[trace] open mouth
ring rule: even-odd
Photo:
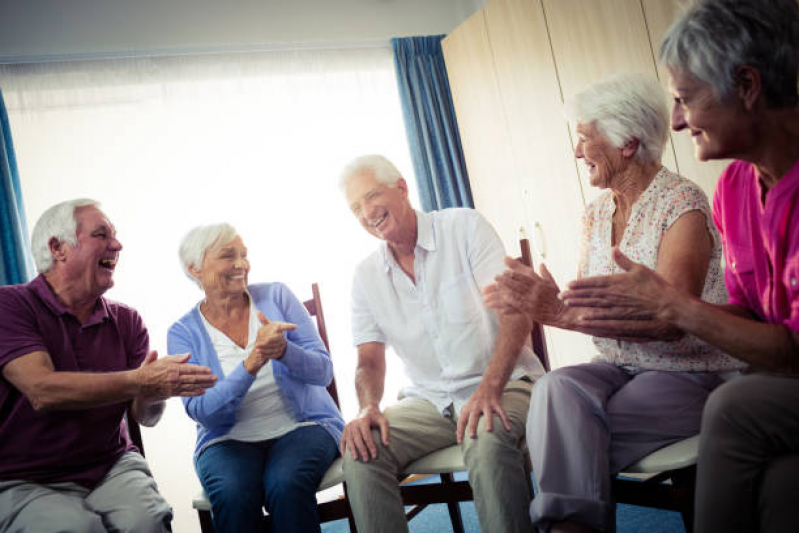
[[[117,261],[113,259],[103,259],[99,261],[99,266],[104,269],[109,270],[113,272],[117,263]]]
[[[368,224],[371,228],[378,229],[380,225],[384,222],[388,215],[388,213],[384,213],[380,218],[373,220],[369,221]]]

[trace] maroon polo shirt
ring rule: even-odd
[[[83,324],[59,302],[42,275],[27,284],[0,287],[0,367],[17,358],[36,351],[48,352],[56,371],[87,372],[109,372],[138,368],[148,351],[149,337],[140,315],[133,308],[99,297],[92,316]],[[123,453],[132,447],[122,419],[128,402],[87,409],[36,412],[28,400],[0,374],[0,480],[25,480],[43,483],[70,481],[92,488],[98,484]]]

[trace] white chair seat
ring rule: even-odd
[[[322,491],[341,483],[345,480],[342,468],[343,461],[339,456],[331,465],[326,472],[316,492]],[[192,502],[193,508],[199,511],[211,511],[211,505],[204,491],[202,489],[195,497]]]
[[[696,464],[698,455],[699,435],[696,435],[660,449],[646,456],[636,463],[624,469],[623,473],[646,474],[650,474],[687,467]]]
[[[431,474],[450,473],[467,470],[461,449],[459,445],[453,445],[431,453],[409,464],[404,470],[406,474]]]

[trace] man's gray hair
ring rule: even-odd
[[[575,122],[585,124],[593,123],[600,133],[606,137],[613,146],[620,148],[637,138],[639,145],[635,155],[641,162],[659,162],[668,137],[669,115],[665,93],[654,77],[641,74],[617,74],[594,84],[572,98],[567,104],[566,110],[569,118]]]
[[[223,245],[233,240],[238,234],[236,230],[232,225],[224,223],[210,225],[198,226],[190,230],[184,237],[181,242],[179,250],[179,257],[185,274],[195,283],[202,288],[199,282],[189,271],[190,268],[200,269],[207,251],[218,245]]]
[[[780,108],[797,106],[797,76],[799,72],[799,5],[796,0],[707,0],[691,6],[681,14],[668,30],[660,48],[660,60],[667,67],[688,73],[711,86],[720,100],[733,95],[736,85],[736,76],[740,67],[746,65],[756,68],[761,76],[763,91],[768,105]]]
[[[375,178],[379,182],[389,186],[394,186],[402,177],[399,171],[392,162],[382,155],[373,154],[358,157],[346,165],[339,178],[339,187],[342,192],[345,192],[350,179],[355,176],[367,172],[371,173]]]
[[[67,243],[73,247],[77,246],[77,221],[75,217],[75,211],[79,208],[89,206],[99,207],[100,203],[92,199],[82,198],[62,202],[49,208],[39,217],[32,231],[31,246],[37,272],[45,273],[53,266],[53,257],[48,244],[52,238],[56,238],[59,242]]]

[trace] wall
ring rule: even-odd
[[[0,5],[0,62],[32,61],[57,58],[92,57],[248,49],[290,48],[341,45],[376,44],[397,36],[446,34],[484,4],[484,0],[137,0],[1,0]]]

